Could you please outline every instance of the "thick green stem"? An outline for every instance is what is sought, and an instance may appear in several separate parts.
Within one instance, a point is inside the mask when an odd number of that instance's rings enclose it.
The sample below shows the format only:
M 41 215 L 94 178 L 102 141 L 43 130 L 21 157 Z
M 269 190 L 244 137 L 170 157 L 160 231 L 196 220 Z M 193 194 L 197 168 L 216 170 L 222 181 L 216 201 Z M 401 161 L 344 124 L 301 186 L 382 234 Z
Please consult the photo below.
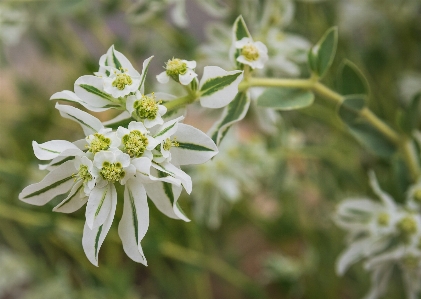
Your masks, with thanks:
M 197 98 L 197 96 L 195 95 L 190 94 L 182 97 L 180 97 L 171 101 L 165 102 L 163 105 L 169 110 L 174 110 L 178 108 L 182 107 L 194 102 Z
M 314 81 L 311 79 L 283 79 L 263 78 L 251 78 L 240 83 L 239 87 L 239 91 L 243 91 L 253 86 L 276 87 L 284 87 L 299 88 L 303 88 L 307 89 L 312 87 L 314 85 Z

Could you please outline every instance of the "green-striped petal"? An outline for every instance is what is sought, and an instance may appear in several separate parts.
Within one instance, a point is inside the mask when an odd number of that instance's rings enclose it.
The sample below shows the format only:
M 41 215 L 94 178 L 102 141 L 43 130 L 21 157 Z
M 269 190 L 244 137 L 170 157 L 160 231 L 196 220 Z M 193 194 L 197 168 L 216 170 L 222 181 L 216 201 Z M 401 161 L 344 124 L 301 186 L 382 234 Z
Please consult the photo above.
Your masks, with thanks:
M 244 92 L 240 92 L 242 93 L 238 93 L 234 100 L 225 108 L 221 117 L 219 121 L 217 121 L 208 133 L 216 144 L 219 145 L 226 133 L 230 126 L 244 118 L 247 112 L 250 105 L 250 99 L 248 93 Z
M 83 181 L 79 180 L 72 188 L 68 196 L 52 210 L 56 212 L 67 213 L 72 213 L 77 210 L 79 209 L 87 202 L 88 198 L 83 191 L 84 186 L 83 185 Z
M 107 217 L 105 221 L 102 225 L 90 229 L 87 223 L 85 223 L 83 234 L 82 242 L 83 248 L 88 259 L 93 265 L 98 266 L 98 254 L 101 246 L 112 224 L 115 213 L 117 201 L 117 196 L 116 191 L 114 185 L 111 184 L 111 192 L 113 195 L 111 199 L 111 208 Z
M 225 106 L 229 104 L 235 97 L 238 92 L 238 84 L 242 81 L 243 77 L 243 71 L 232 71 L 228 72 L 219 67 L 215 66 L 208 66 L 204 68 L 204 73 L 200 83 L 200 94 L 201 92 L 200 102 L 203 107 L 212 108 L 220 108 Z
M 142 250 L 140 242 L 145 235 L 147 231 L 149 223 L 149 211 L 146 192 L 142 183 L 135 179 L 131 179 L 125 185 L 123 214 L 118 228 L 118 232 L 123 244 L 124 251 L 134 261 L 147 265 L 147 263 Z
M 179 123 L 177 132 L 174 135 L 176 141 L 179 145 L 170 149 L 172 159 L 171 163 L 177 165 L 200 164 L 206 162 L 218 153 L 218 149 L 215 143 L 211 138 L 201 131 L 189 125 Z
M 30 185 L 23 189 L 23 190 L 19 195 L 19 199 L 27 203 L 35 205 L 44 205 L 58 195 L 63 194 L 68 192 L 74 184 L 74 180 L 73 175 L 76 171 L 73 161 L 67 161 L 48 174 L 46 176 L 41 182 Z
M 81 125 L 84 132 L 87 136 L 95 133 L 102 129 L 103 127 L 102 123 L 98 119 L 91 115 L 77 108 L 71 106 L 65 105 L 56 104 L 55 108 L 59 110 L 62 117 L 70 119 L 77 122 Z

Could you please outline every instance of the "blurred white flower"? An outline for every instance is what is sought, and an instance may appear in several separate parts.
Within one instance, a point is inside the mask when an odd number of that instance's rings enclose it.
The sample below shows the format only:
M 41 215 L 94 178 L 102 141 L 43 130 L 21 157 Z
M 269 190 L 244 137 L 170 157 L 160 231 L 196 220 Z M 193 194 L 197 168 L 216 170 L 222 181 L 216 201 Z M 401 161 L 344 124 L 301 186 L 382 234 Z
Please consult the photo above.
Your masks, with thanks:
M 250 38 L 245 37 L 240 40 L 235 42 L 235 48 L 240 49 L 240 56 L 236 58 L 238 62 L 248 65 L 254 69 L 255 68 L 262 69 L 267 61 L 268 59 L 268 51 L 267 47 L 263 43 L 259 41 L 255 42 Z

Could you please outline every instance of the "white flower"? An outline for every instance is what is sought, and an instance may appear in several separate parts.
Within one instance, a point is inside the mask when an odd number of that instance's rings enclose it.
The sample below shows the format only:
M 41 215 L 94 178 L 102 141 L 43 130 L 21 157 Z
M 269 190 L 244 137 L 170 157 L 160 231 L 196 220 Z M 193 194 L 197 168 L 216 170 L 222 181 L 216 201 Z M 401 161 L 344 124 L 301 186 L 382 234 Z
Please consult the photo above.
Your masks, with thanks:
M 170 78 L 177 82 L 181 83 L 183 85 L 187 85 L 191 83 L 191 81 L 197 77 L 197 75 L 194 70 L 196 67 L 196 61 L 192 61 L 182 60 L 177 58 L 169 59 L 165 66 L 166 70 L 158 75 L 157 74 L 157 78 L 158 82 L 163 83 L 168 83 Z
M 153 157 L 151 151 L 159 144 L 149 133 L 149 132 L 141 122 L 131 121 L 128 127 L 129 128 L 119 127 L 117 131 L 117 135 L 121 140 L 121 144 L 120 149 L 124 152 L 128 154 L 132 158 L 148 157 L 151 161 Z
M 262 42 L 255 42 L 250 38 L 245 37 L 240 40 L 235 42 L 235 48 L 236 48 L 241 50 L 240 56 L 236 58 L 238 62 L 248 65 L 253 68 L 263 69 L 265 63 L 268 59 L 267 48 Z
M 146 128 L 150 128 L 156 125 L 160 125 L 164 123 L 162 116 L 166 113 L 167 109 L 165 106 L 161 105 L 159 100 L 156 99 L 156 95 L 154 93 L 146 95 L 142 95 L 140 92 L 136 92 L 136 94 L 132 95 L 127 98 L 126 107 L 127 111 L 136 119 L 143 122 Z

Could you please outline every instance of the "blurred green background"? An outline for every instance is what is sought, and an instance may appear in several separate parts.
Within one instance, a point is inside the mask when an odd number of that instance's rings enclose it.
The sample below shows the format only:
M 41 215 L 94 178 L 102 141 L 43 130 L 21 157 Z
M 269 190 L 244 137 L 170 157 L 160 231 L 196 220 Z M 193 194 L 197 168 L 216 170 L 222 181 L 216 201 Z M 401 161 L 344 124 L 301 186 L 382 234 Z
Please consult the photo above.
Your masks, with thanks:
M 270 131 L 259 125 L 253 112 L 234 128 L 222 145 L 220 156 L 207 164 L 188 168 L 194 182 L 192 195 L 183 194 L 180 203 L 193 221 L 189 223 L 168 219 L 152 206 L 149 230 L 142 242 L 149 266 L 138 265 L 125 255 L 117 234 L 117 223 L 123 208 L 119 203 L 114 224 L 101 249 L 99 268 L 93 267 L 86 258 L 81 245 L 84 209 L 69 215 L 51 212 L 59 198 L 43 207 L 30 206 L 18 200 L 18 193 L 29 184 L 41 180 L 44 176 L 32 151 L 31 143 L 33 139 L 40 143 L 54 139 L 78 140 L 83 136 L 77 124 L 61 118 L 49 98 L 54 92 L 73 89 L 73 82 L 80 76 L 97 71 L 99 58 L 113 43 L 139 70 L 144 59 L 155 54 L 146 85 L 146 92 L 163 90 L 172 91 L 170 87 L 157 84 L 155 78 L 167 60 L 173 57 L 197 61 L 200 66 L 217 57 L 226 70 L 232 68 L 227 56 L 218 57 L 218 50 L 230 48 L 222 36 L 219 45 L 208 26 L 230 26 L 239 14 L 243 15 L 256 40 L 271 38 L 264 33 L 268 28 L 279 31 L 280 40 L 291 32 L 313 44 L 333 25 L 339 25 L 339 48 L 334 64 L 324 82 L 334 89 L 337 70 L 342 59 L 350 59 L 362 69 L 370 84 L 370 108 L 393 127 L 396 113 L 421 86 L 421 2 L 417 0 L 339 0 L 335 1 L 239 0 L 217 1 L 191 0 L 182 1 L 76 0 L 2 0 L 0 6 L 0 298 L 203 298 L 361 298 L 370 286 L 369 276 L 360 265 L 352 267 L 345 277 L 337 277 L 334 270 L 335 259 L 344 248 L 343 233 L 333 224 L 332 215 L 338 202 L 346 197 L 372 195 L 367 182 L 367 171 L 374 168 L 382 186 L 398 201 L 403 200 L 409 178 L 398 157 L 387 160 L 376 157 L 362 148 L 346 130 L 335 113 L 336 108 L 316 99 L 316 103 L 309 108 L 276 115 Z M 187 122 L 207 131 L 217 115 L 213 112 L 204 111 L 193 105 L 188 111 Z M 404 298 L 401 282 L 397 274 L 387 298 Z M 300 72 L 284 75 L 307 77 L 308 71 L 305 62 L 292 59 Z M 264 8 L 275 7 L 263 25 Z M 114 116 L 109 112 L 95 115 L 104 121 Z M 231 183 L 228 187 L 217 181 L 219 174 Z

